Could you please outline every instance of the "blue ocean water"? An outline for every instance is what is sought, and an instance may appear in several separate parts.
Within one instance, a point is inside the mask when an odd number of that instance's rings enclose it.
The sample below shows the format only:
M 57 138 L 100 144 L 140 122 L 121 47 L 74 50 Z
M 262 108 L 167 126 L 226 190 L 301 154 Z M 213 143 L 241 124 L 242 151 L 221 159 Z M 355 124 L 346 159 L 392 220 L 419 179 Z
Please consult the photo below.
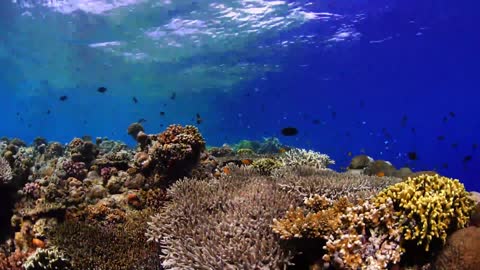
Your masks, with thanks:
M 397 168 L 407 166 L 415 170 L 436 170 L 442 174 L 459 179 L 471 190 L 480 190 L 478 178 L 480 121 L 478 64 L 480 60 L 480 37 L 475 15 L 479 5 L 468 1 L 427 0 L 415 1 L 298 1 L 266 0 L 195 1 L 155 0 L 47 0 L 2 1 L 0 11 L 0 90 L 2 98 L 0 135 L 20 138 L 29 142 L 39 135 L 53 141 L 67 142 L 82 135 L 103 136 L 135 144 L 125 131 L 129 124 L 142 118 L 147 132 L 160 132 L 170 123 L 195 124 L 197 112 L 203 120 L 198 126 L 209 145 L 233 144 L 242 139 L 261 140 L 265 137 L 278 136 L 282 143 L 327 153 L 336 161 L 337 170 L 347 166 L 352 156 L 365 153 L 376 159 L 390 160 Z M 297 127 L 299 135 L 291 137 L 282 136 L 279 130 L 288 126 Z M 416 152 L 417 160 L 408 160 L 408 152 Z M 106 93 L 97 92 L 98 87 L 107 87 Z

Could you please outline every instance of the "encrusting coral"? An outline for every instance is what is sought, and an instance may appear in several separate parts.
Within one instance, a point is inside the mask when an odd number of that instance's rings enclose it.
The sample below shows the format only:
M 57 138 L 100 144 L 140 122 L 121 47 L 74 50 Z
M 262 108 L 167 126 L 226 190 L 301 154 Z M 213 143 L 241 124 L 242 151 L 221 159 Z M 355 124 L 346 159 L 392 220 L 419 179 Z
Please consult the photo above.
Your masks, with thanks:
M 282 219 L 274 219 L 272 227 L 273 231 L 280 235 L 282 239 L 305 239 L 314 238 L 322 240 L 325 253 L 322 258 L 324 267 L 335 267 L 335 269 L 386 269 L 389 265 L 399 262 L 403 251 L 400 246 L 400 235 L 397 227 L 396 218 L 393 214 L 393 207 L 391 203 L 375 206 L 370 201 L 354 200 L 343 197 L 335 201 L 316 194 L 304 200 L 305 208 L 291 208 Z M 322 254 L 321 250 L 317 250 L 318 255 Z
M 474 206 L 474 202 L 469 198 L 469 194 L 458 180 L 445 177 L 438 175 L 431 175 L 423 174 L 406 180 L 389 187 L 378 194 L 375 198 L 375 203 L 379 205 L 392 200 L 396 214 L 400 219 L 402 237 L 406 240 L 413 241 L 424 247 L 425 251 L 429 251 L 431 242 L 435 240 L 440 240 L 444 244 L 448 234 L 456 230 L 463 228 L 469 221 L 470 216 Z
M 199 161 L 201 152 L 205 149 L 205 142 L 203 138 L 196 127 L 190 126 L 170 125 L 165 131 L 157 135 L 145 135 L 140 136 L 142 132 L 136 138 L 143 137 L 140 143 L 140 149 L 135 156 L 135 163 L 138 168 L 153 179 L 154 184 L 158 184 L 162 180 L 169 182 L 189 175 L 192 169 Z

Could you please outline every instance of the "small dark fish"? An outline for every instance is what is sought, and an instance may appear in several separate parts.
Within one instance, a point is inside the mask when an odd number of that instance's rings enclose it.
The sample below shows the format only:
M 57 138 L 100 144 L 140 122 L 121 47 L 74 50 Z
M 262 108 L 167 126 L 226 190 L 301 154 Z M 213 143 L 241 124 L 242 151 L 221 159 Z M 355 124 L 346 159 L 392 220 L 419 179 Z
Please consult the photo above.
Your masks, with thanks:
M 51 113 L 51 110 L 49 108 L 46 113 L 49 114 Z
M 416 133 L 416 129 L 413 127 L 412 126 L 411 131 L 414 135 Z
M 456 149 L 457 147 L 458 149 L 458 143 L 453 143 L 451 144 L 452 148 Z
M 176 96 L 176 92 L 173 92 L 170 97 L 171 100 L 175 100 Z
M 62 96 L 60 96 L 59 99 L 61 101 L 66 101 L 68 98 L 68 96 L 64 95 Z
M 162 110 L 160 113 L 161 116 L 164 116 L 165 114 L 164 110 L 163 112 Z
M 401 122 L 401 126 L 404 127 L 406 127 L 408 119 L 408 116 L 406 115 L 405 114 L 402 118 Z
M 146 119 L 142 118 L 137 121 L 139 123 L 143 123 L 147 121 Z
M 132 99 L 135 104 L 138 103 L 138 99 L 135 97 L 132 98 Z
M 412 152 L 408 152 L 407 155 L 409 160 L 417 160 L 418 156 L 417 158 L 417 153 L 413 151 Z
M 443 169 L 447 169 L 449 167 L 448 163 L 443 163 L 442 166 Z
M 350 137 L 351 135 L 351 134 L 348 130 L 345 134 L 345 136 Z
M 19 116 L 20 114 L 20 112 L 17 112 L 16 115 Z
M 452 117 L 452 118 L 456 116 L 454 112 L 452 111 L 449 112 L 450 117 Z
M 160 127 L 163 127 L 164 125 L 165 124 L 160 124 Z
M 467 155 L 463 158 L 463 162 L 465 163 L 471 161 L 473 157 L 471 156 L 473 155 Z
M 316 125 L 317 125 L 321 123 L 321 121 L 317 119 L 315 119 L 311 122 Z
M 298 129 L 294 127 L 286 127 L 281 130 L 281 133 L 285 136 L 294 136 L 298 134 Z
M 445 136 L 441 135 L 438 135 L 440 136 L 437 136 L 437 140 L 441 141 L 445 140 Z
M 475 142 L 473 145 L 472 143 L 472 149 L 475 150 L 479 147 L 478 146 Z
M 107 88 L 102 86 L 103 87 L 100 87 L 96 90 L 100 93 L 105 93 L 107 90 Z
M 442 122 L 445 123 L 449 122 L 448 121 L 448 117 L 446 116 L 444 117 L 443 118 Z
M 331 113 L 332 119 L 336 119 L 337 113 L 334 111 Z
M 196 122 L 197 124 L 201 124 L 203 121 L 203 120 L 198 112 L 197 114 L 196 112 Z

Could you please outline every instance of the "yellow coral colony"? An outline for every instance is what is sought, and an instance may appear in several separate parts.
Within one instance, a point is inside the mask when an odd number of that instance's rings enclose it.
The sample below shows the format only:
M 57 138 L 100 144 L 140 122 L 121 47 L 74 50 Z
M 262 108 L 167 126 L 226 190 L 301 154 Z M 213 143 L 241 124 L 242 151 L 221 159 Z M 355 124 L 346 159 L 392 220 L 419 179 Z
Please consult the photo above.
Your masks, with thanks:
M 380 192 L 375 198 L 376 204 L 382 204 L 390 198 L 393 200 L 394 206 L 401 221 L 401 231 L 405 240 L 416 240 L 418 245 L 423 245 L 426 251 L 429 251 L 431 241 L 435 239 L 441 239 L 444 244 L 450 229 L 454 230 L 462 228 L 467 224 L 474 205 L 463 185 L 458 180 L 436 175 L 428 175 L 424 174 L 412 178 L 408 178 L 406 181 L 398 183 Z

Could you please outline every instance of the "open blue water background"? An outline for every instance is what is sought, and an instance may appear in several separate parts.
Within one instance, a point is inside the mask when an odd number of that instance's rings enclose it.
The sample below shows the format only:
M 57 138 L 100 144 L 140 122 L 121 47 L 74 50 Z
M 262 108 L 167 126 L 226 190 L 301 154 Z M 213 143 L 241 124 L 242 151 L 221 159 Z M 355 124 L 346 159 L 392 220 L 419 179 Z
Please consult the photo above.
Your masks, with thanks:
M 203 121 L 199 126 L 209 145 L 231 144 L 243 139 L 261 140 L 265 137 L 277 136 L 282 143 L 327 153 L 337 162 L 336 168 L 346 167 L 352 156 L 364 152 L 375 159 L 389 160 L 397 167 L 408 166 L 415 170 L 436 170 L 447 176 L 460 179 L 471 190 L 480 190 L 479 171 L 480 150 L 474 146 L 480 143 L 479 71 L 480 55 L 480 33 L 476 16 L 479 5 L 472 1 L 391 1 L 299 1 L 237 0 L 223 1 L 114 0 L 10 1 L 0 3 L 0 90 L 2 101 L 0 135 L 20 138 L 29 142 L 38 135 L 50 140 L 64 142 L 83 135 L 102 136 L 134 143 L 125 132 L 129 124 L 142 118 L 147 132 L 157 133 L 170 123 L 195 124 L 195 114 L 200 114 Z M 288 125 L 298 128 L 299 134 L 293 137 L 283 137 L 279 131 Z M 417 152 L 418 160 L 409 161 L 406 152 Z M 96 92 L 100 85 L 109 88 L 105 94 Z M 58 99 L 64 95 L 69 97 L 64 102 Z

